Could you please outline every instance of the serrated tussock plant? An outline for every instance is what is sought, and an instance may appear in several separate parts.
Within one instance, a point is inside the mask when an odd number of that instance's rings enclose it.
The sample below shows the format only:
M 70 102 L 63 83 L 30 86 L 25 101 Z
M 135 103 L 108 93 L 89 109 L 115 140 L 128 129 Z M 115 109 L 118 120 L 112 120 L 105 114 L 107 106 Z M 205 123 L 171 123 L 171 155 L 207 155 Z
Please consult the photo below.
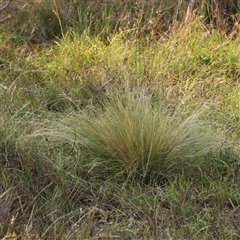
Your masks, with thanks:
M 123 170 L 129 174 L 138 174 L 145 176 L 155 174 L 167 174 L 174 170 L 181 172 L 184 167 L 199 166 L 203 163 L 204 156 L 211 151 L 216 151 L 223 138 L 218 136 L 204 126 L 199 117 L 201 112 L 194 113 L 186 118 L 182 117 L 177 111 L 170 111 L 163 102 L 153 102 L 152 97 L 143 93 L 138 93 L 130 92 L 123 94 L 117 94 L 111 97 L 104 105 L 104 109 L 94 111 L 90 114 L 85 111 L 75 114 L 66 118 L 55 128 L 51 130 L 48 134 L 58 139 L 63 139 L 72 142 L 78 143 L 91 159 L 97 159 L 106 166 L 110 166 L 119 172 Z

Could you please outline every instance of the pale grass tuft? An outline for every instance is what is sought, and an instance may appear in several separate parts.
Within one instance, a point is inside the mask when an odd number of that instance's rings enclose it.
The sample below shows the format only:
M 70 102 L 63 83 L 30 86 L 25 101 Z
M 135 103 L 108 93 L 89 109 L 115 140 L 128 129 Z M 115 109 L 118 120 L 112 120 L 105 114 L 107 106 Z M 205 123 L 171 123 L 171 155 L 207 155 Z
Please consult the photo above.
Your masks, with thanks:
M 118 94 L 114 95 L 104 106 L 104 110 L 96 110 L 93 115 L 82 112 L 68 117 L 59 125 L 47 133 L 57 139 L 61 139 L 70 142 L 80 144 L 91 157 L 107 165 L 119 165 L 119 172 L 123 169 L 129 173 L 139 173 L 144 176 L 157 172 L 165 174 L 174 169 L 182 170 L 184 166 L 199 166 L 202 162 L 202 158 L 210 151 L 216 150 L 223 139 L 212 133 L 209 129 L 205 128 L 199 118 L 201 112 L 194 113 L 187 118 L 183 118 L 175 111 L 170 111 L 162 102 L 152 103 L 152 98 L 143 93 L 137 93 L 129 92 L 122 95 Z

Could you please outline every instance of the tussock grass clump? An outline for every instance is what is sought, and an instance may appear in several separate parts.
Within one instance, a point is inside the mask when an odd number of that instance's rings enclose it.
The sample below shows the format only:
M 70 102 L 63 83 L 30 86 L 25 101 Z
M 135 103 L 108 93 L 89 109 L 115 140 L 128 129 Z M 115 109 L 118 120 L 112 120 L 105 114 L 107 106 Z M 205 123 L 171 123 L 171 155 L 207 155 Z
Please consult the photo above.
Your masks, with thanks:
M 185 118 L 181 117 L 176 111 L 172 112 L 162 103 L 153 103 L 151 96 L 140 93 L 129 92 L 123 95 L 117 94 L 110 98 L 111 100 L 104 104 L 104 110 L 96 110 L 92 116 L 84 112 L 79 113 L 64 120 L 51 134 L 58 138 L 63 138 L 82 145 L 91 159 L 98 159 L 98 164 L 103 163 L 105 167 L 109 167 L 119 172 L 123 171 L 129 174 L 145 176 L 155 174 L 164 175 L 176 170 L 180 172 L 187 166 L 200 166 L 203 161 L 203 156 L 209 152 L 216 150 L 222 139 L 205 128 L 199 119 L 200 112 L 195 113 Z

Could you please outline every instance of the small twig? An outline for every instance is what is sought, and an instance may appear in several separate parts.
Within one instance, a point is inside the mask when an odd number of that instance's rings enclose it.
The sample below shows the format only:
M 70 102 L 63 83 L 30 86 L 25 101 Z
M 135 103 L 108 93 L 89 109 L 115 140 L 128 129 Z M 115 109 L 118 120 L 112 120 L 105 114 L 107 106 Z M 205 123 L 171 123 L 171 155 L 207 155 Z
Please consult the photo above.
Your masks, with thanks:
M 111 78 L 111 79 L 102 85 L 99 89 L 100 90 L 104 88 L 111 82 L 115 79 L 113 78 Z
M 8 88 L 2 84 L 0 84 L 0 87 L 6 90 L 8 90 Z
M 179 19 L 179 14 L 182 3 L 182 0 L 178 0 L 178 2 L 176 12 L 176 21 L 180 20 Z
M 185 19 L 185 22 L 189 22 L 188 21 L 192 16 L 194 1 L 195 0 L 189 0 L 187 11 Z
M 11 17 L 11 15 L 8 15 L 8 16 L 0 20 L 0 23 L 4 23 L 3 22 Z
M 0 10 L 1 11 L 7 7 L 13 0 L 9 0 L 6 4 L 1 7 Z
M 14 0 L 9 0 L 7 3 L 0 8 L 0 12 L 6 8 L 8 7 L 8 5 Z M 0 23 L 2 23 L 11 17 L 11 15 L 8 15 L 8 16 L 0 20 Z

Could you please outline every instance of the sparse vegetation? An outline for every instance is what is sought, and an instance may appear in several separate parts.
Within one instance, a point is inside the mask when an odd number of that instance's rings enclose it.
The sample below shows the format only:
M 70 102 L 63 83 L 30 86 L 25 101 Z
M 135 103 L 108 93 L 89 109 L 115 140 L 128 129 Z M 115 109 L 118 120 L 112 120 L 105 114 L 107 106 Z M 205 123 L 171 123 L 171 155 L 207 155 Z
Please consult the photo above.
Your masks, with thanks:
M 234 25 L 225 32 L 215 24 L 207 23 L 201 15 L 203 8 L 195 12 L 193 17 L 184 23 L 187 2 L 183 1 L 181 6 L 168 5 L 163 1 L 125 1 L 121 4 L 116 1 L 93 2 L 89 0 L 80 6 L 78 1 L 23 1 L 13 1 L 0 12 L 0 20 L 9 17 L 0 24 L 0 219 L 0 239 L 206 239 L 238 239 L 240 235 L 240 180 L 239 176 L 240 164 L 239 144 L 240 128 L 240 60 L 238 15 L 234 16 Z

